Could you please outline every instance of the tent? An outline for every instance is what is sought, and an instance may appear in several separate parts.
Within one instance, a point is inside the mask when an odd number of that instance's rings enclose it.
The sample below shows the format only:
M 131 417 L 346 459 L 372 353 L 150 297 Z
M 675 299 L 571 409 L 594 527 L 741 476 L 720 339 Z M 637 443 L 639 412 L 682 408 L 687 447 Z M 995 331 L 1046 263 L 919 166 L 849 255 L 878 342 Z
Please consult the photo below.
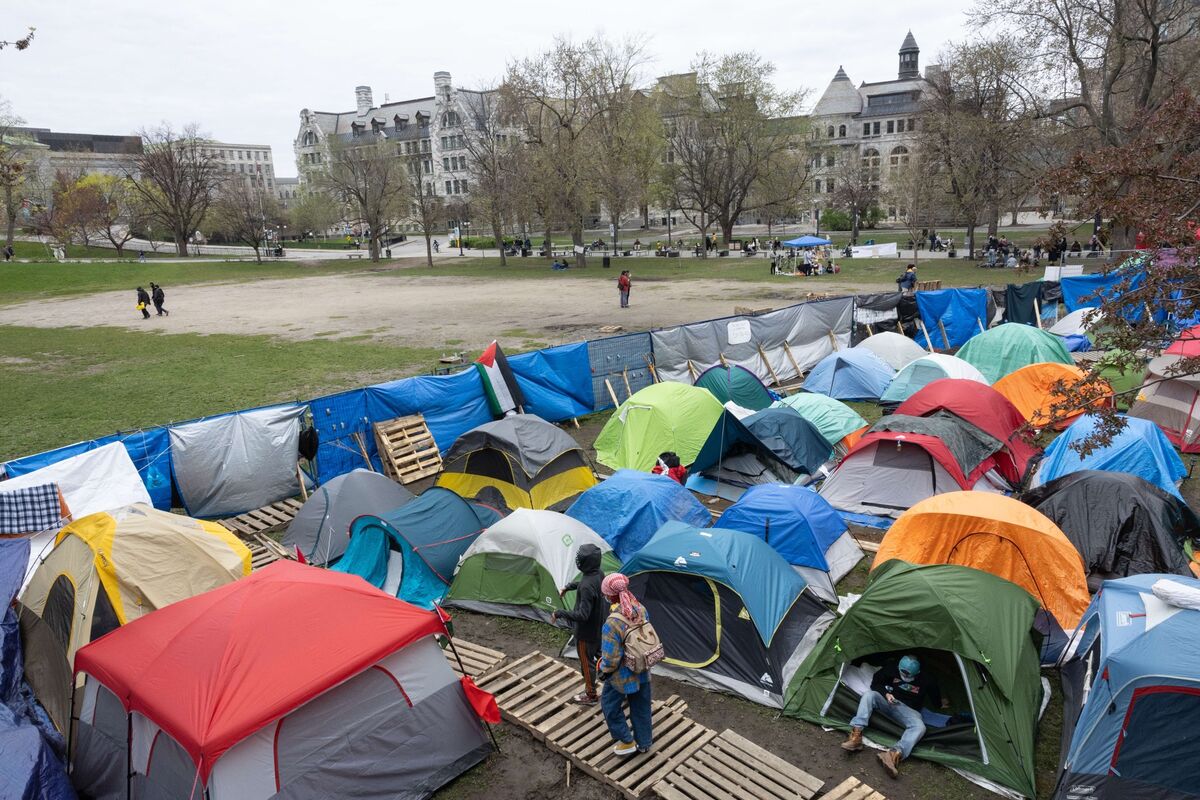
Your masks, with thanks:
M 776 483 L 792 483 L 801 476 L 813 475 L 832 455 L 832 447 L 815 426 L 791 408 L 767 408 L 742 419 L 728 411 L 724 413 L 690 468 L 692 472 L 740 489 L 757 484 Z
M 1002 443 L 1002 449 L 994 455 L 998 472 L 1013 485 L 1020 483 L 1030 463 L 1042 451 L 1024 439 L 1023 432 L 1025 418 L 1007 399 L 990 387 L 981 386 L 975 382 L 952 379 L 942 379 L 931 383 L 917 392 L 895 409 L 895 415 L 926 416 L 948 413 L 987 433 Z
M 21 595 L 21 603 L 40 618 L 54 634 L 69 663 L 80 647 L 127 623 L 169 605 L 251 574 L 251 552 L 234 534 L 218 524 L 157 510 L 144 503 L 92 514 L 76 520 L 57 533 L 53 550 L 44 558 Z
M 517 414 L 484 424 L 465 433 L 454 442 L 443 461 L 443 469 L 435 482 L 465 497 L 474 497 L 487 486 L 500 491 L 508 507 L 544 509 L 573 497 L 594 485 L 595 479 L 587 456 L 570 435 L 554 425 L 533 414 Z
M 1191 574 L 1183 547 L 1184 539 L 1200 538 L 1200 518 L 1179 498 L 1129 473 L 1081 470 L 1070 473 L 1026 493 L 1021 499 L 1052 520 L 1064 533 L 1081 555 L 1091 588 L 1097 589 L 1102 581 L 1141 574 L 1160 573 Z
M 1098 446 L 1085 457 L 1071 446 L 1086 439 L 1096 431 L 1098 419 L 1089 413 L 1078 419 L 1050 444 L 1032 479 L 1031 487 L 1037 487 L 1069 473 L 1085 469 L 1123 472 L 1136 475 L 1177 497 L 1181 497 L 1177 483 L 1187 475 L 1187 470 L 1165 435 L 1153 422 L 1125 415 L 1116 415 L 1125 421 L 1125 427 L 1114 436 L 1107 446 Z
M 994 384 L 1007 375 L 1029 364 L 1052 362 L 1070 365 L 1074 362 L 1060 339 L 1052 334 L 1031 326 L 1014 323 L 1005 323 L 972 337 L 959 349 L 957 356 L 973 365 L 984 375 L 988 382 Z
M 575 558 L 581 545 L 594 544 L 602 553 L 602 567 L 606 573 L 618 571 L 620 567 L 609 544 L 584 524 L 563 514 L 547 510 L 518 509 L 485 530 L 462 555 L 444 604 L 484 613 L 533 619 L 549 623 L 551 612 L 564 609 L 563 588 L 580 575 Z
M 1163 352 L 1164 355 L 1173 355 L 1189 357 L 1200 355 L 1200 326 L 1185 329 Z
M 1175 375 L 1175 364 L 1182 358 L 1190 358 L 1195 356 L 1165 355 L 1151 360 L 1146 380 L 1129 411 L 1129 416 L 1151 421 L 1159 426 L 1171 442 L 1184 453 L 1200 453 L 1200 375 Z
M 323 565 L 336 561 L 344 552 L 349 541 L 350 524 L 359 516 L 369 514 L 378 515 L 398 508 L 413 499 L 412 493 L 384 475 L 364 469 L 357 469 L 333 478 L 314 490 L 288 526 L 282 541 L 285 546 L 300 552 L 309 563 Z
M 694 385 L 706 389 L 723 405 L 731 401 L 744 408 L 755 411 L 768 407 L 773 401 L 772 394 L 753 372 L 739 365 L 718 365 L 708 368 L 696 378 Z
M 500 519 L 501 514 L 493 508 L 467 501 L 449 489 L 434 486 L 400 508 L 378 515 L 366 515 L 355 518 L 350 529 L 350 542 L 343 556 L 332 568 L 337 571 L 357 575 L 388 594 L 427 608 L 443 597 L 459 558 L 483 530 Z
M 881 419 L 848 454 L 822 485 L 819 494 L 835 508 L 852 513 L 895 517 L 922 500 L 942 493 L 973 489 L 984 492 L 1006 492 L 1010 487 L 997 471 L 996 455 L 1003 447 L 998 440 L 967 422 L 948 414 L 923 417 L 895 415 Z
M 845 403 L 823 395 L 806 392 L 801 392 L 786 397 L 773 404 L 775 407 L 786 406 L 796 411 L 813 424 L 832 445 L 843 453 L 853 446 L 858 436 L 869 426 L 864 418 Z
M 126 764 L 132 796 L 150 798 L 366 798 L 425 797 L 487 756 L 491 746 L 462 682 L 454 674 L 433 635 L 447 633 L 439 614 L 397 601 L 353 576 L 281 560 L 245 579 L 163 609 L 81 649 L 75 669 L 86 677 L 76 732 L 72 772 L 80 791 L 95 797 L 126 796 Z
M 928 728 L 912 755 L 936 762 L 1021 795 L 1035 796 L 1035 733 L 1042 696 L 1037 647 L 1032 629 L 1038 603 L 1019 586 L 978 570 L 954 565 L 917 566 L 894 560 L 875 569 L 861 597 L 835 622 L 789 684 L 783 713 L 846 731 L 874 671 L 888 660 L 913 651 L 937 678 L 955 713 L 971 713 L 974 723 L 926 715 Z M 873 742 L 891 746 L 902 731 L 881 714 L 875 714 L 865 735 Z
M 1073 410 L 1056 408 L 1066 401 L 1066 395 L 1057 388 L 1060 384 L 1068 390 L 1085 380 L 1087 372 L 1073 364 L 1069 365 L 1050 362 L 1027 365 L 998 380 L 993 388 L 1011 402 L 1031 425 L 1039 429 L 1052 425 L 1059 429 L 1064 428 L 1085 411 L 1082 407 Z M 1112 389 L 1102 381 L 1095 388 L 1105 395 L 1098 397 L 1088 406 L 1101 406 L 1111 402 Z
M 1078 798 L 1153 798 L 1157 800 L 1193 800 L 1197 795 L 1196 765 L 1190 756 L 1200 748 L 1200 611 L 1195 603 L 1185 603 L 1179 595 L 1200 595 L 1200 581 L 1177 576 L 1148 574 L 1104 582 L 1086 613 L 1061 669 L 1064 700 L 1061 773 L 1054 797 L 1059 800 Z
M 926 351 L 908 337 L 892 331 L 884 331 L 869 336 L 857 345 L 856 349 L 864 349 L 871 352 L 890 366 L 895 370 L 899 371 L 912 362 L 927 355 Z
M 714 523 L 715 527 L 739 531 L 761 538 L 780 554 L 804 579 L 815 595 L 829 602 L 837 602 L 835 585 L 864 557 L 861 549 L 836 511 L 814 491 L 805 487 L 771 485 L 753 486 Z
M 613 413 L 595 441 L 597 461 L 614 469 L 651 470 L 662 452 L 671 451 L 676 453 L 684 465 L 692 462 L 723 411 L 722 403 L 705 389 L 674 382 L 663 382 L 648 386 L 633 394 Z
M 969 363 L 953 356 L 937 353 L 923 356 L 911 362 L 897 373 L 881 397 L 880 402 L 884 404 L 899 404 L 933 381 L 944 379 L 964 380 L 986 385 L 987 381 L 977 369 Z
M 828 246 L 832 244 L 831 240 L 826 239 L 818 236 L 806 235 L 794 239 L 786 241 L 782 243 L 784 247 L 793 248 L 806 248 L 822 246 Z
M 970 492 L 953 492 L 926 499 L 900 516 L 885 535 L 876 556 L 874 567 L 896 558 L 913 564 L 958 564 L 991 573 L 1023 587 L 1054 618 L 1060 631 L 1073 631 L 1090 600 L 1083 565 L 1075 546 L 1049 518 L 1022 502 L 1002 495 Z
M 1086 335 L 1103 320 L 1103 312 L 1095 308 L 1081 308 L 1069 313 L 1048 329 L 1050 333 L 1062 337 Z
M 670 521 L 679 521 L 698 528 L 711 524 L 711 515 L 692 493 L 668 477 L 629 470 L 620 470 L 583 494 L 567 511 L 567 515 L 584 523 L 611 545 L 618 559 L 624 562 L 644 546 L 661 526 Z
M 883 394 L 894 374 L 892 367 L 868 350 L 851 349 L 834 351 L 818 362 L 804 380 L 803 390 L 820 394 L 840 400 L 876 401 Z
M 833 615 L 809 592 L 803 579 L 764 541 L 755 536 L 716 528 L 700 529 L 678 522 L 666 523 L 643 549 L 626 562 L 621 571 L 629 576 L 631 592 L 645 605 L 666 650 L 666 658 L 655 669 L 676 678 L 774 707 L 781 707 L 783 691 L 795 670 L 833 620 Z

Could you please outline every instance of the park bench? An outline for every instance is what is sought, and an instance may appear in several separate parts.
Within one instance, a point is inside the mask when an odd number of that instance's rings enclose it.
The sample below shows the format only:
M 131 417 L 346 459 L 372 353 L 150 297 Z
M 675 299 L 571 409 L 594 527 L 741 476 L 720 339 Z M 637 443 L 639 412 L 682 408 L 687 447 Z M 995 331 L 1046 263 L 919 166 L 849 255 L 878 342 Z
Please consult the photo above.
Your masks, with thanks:
M 352 259 L 362 259 L 365 254 L 361 252 L 356 252 L 347 254 L 347 258 Z

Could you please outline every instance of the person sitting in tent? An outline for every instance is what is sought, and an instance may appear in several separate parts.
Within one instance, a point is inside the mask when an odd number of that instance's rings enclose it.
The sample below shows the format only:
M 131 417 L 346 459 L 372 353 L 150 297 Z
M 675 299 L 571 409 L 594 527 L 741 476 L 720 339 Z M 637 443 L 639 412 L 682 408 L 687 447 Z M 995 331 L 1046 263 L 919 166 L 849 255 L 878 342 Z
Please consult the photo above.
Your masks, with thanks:
M 687 480 L 688 474 L 687 470 L 681 463 L 677 454 L 670 451 L 660 453 L 656 464 L 651 470 L 653 474 L 664 474 L 674 480 L 681 485 L 685 485 Z
M 580 580 L 569 583 L 564 587 L 561 594 L 571 591 L 576 591 L 574 608 L 550 613 L 552 622 L 563 619 L 572 623 L 584 686 L 584 691 L 572 697 L 574 702 L 583 705 L 595 705 L 598 701 L 595 677 L 595 666 L 600 654 L 601 633 L 607 616 L 608 609 L 601 596 L 601 586 L 604 576 L 601 566 L 602 554 L 598 546 L 591 544 L 582 544 L 576 554 L 576 565 L 582 574 Z
M 917 274 L 915 264 L 909 264 L 905 271 L 896 281 L 898 285 L 898 290 L 902 292 L 910 292 L 914 291 L 917 280 Z
M 870 690 L 862 694 L 857 713 L 851 721 L 851 730 L 848 738 L 840 747 L 851 752 L 859 752 L 863 747 L 863 731 L 868 725 L 873 712 L 878 711 L 904 727 L 904 732 L 896 744 L 878 755 L 885 769 L 892 778 L 898 777 L 899 764 L 910 755 L 911 751 L 927 731 L 920 711 L 927 705 L 943 708 L 948 707 L 948 701 L 942 697 L 935 678 L 921 674 L 920 660 L 910 654 L 878 670 L 873 677 Z
M 601 695 L 601 708 L 611 736 L 616 742 L 613 752 L 619 756 L 628 756 L 635 752 L 648 753 L 652 745 L 652 719 L 650 669 L 636 673 L 626 661 L 626 641 L 632 628 L 648 621 L 648 612 L 629 590 L 629 578 L 620 572 L 605 576 L 600 591 L 613 608 L 603 626 L 601 657 L 597 669 L 605 685 Z M 628 702 L 632 733 L 626 719 L 624 706 Z

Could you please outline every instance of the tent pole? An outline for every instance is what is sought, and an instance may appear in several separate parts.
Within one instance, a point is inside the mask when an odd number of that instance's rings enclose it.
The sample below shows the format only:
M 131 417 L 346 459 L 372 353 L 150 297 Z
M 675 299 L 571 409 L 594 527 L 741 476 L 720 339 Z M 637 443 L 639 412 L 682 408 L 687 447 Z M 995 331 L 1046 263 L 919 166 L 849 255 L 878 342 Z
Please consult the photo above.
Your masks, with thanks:
M 828 331 L 829 340 L 830 339 L 833 351 L 836 352 L 840 349 L 834 332 L 832 330 Z
M 775 372 L 768 359 L 760 343 L 757 347 L 759 354 L 771 375 L 776 386 L 782 386 L 781 382 L 778 376 Z
M 67 744 L 66 754 L 67 766 L 69 772 L 72 763 L 73 747 L 73 738 L 75 723 L 77 720 L 75 708 L 77 685 L 74 674 L 72 675 L 71 688 L 71 695 L 68 719 Z
M 871 323 L 865 323 L 865 327 L 866 327 L 870 336 L 874 336 L 874 332 Z
M 461 658 L 454 644 L 453 638 L 447 628 L 446 633 L 446 640 L 457 661 L 460 670 L 463 676 L 470 677 Z M 491 725 L 485 721 L 483 722 L 492 740 L 494 748 L 498 752 L 502 752 Z
M 376 471 L 371 462 L 367 450 L 365 446 L 364 439 L 361 433 L 356 431 L 352 434 L 352 438 L 358 447 L 368 469 L 373 472 Z
M 132 759 L 132 712 L 127 712 L 127 746 L 126 769 L 126 796 L 127 800 L 131 800 Z

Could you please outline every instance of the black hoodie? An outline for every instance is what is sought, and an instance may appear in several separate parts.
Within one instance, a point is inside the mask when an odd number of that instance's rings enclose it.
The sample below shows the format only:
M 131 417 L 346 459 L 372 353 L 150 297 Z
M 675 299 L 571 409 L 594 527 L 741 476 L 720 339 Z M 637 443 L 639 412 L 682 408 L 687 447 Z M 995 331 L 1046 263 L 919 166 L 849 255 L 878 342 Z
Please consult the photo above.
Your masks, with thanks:
M 601 638 L 601 632 L 609 610 L 601 595 L 601 583 L 604 577 L 601 567 L 602 553 L 596 545 L 584 544 L 579 549 L 576 556 L 576 563 L 582 574 L 580 580 L 567 585 L 564 591 L 577 590 L 574 608 L 558 612 L 557 617 L 571 621 L 577 641 L 599 645 Z

